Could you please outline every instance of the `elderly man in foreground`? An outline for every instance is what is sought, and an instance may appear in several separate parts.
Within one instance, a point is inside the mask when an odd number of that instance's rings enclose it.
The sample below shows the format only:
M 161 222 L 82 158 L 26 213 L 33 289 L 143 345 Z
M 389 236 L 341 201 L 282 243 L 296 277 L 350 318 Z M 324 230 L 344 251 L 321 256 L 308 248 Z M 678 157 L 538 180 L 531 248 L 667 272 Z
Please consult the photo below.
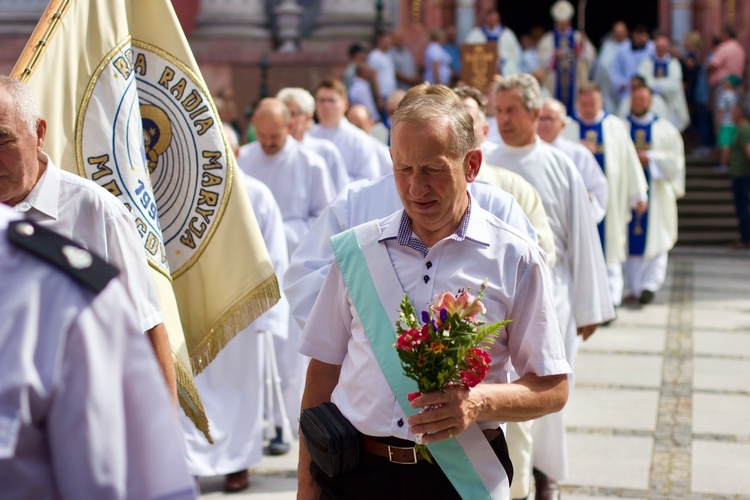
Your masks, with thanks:
M 507 421 L 526 420 L 562 409 L 567 400 L 568 366 L 554 308 L 549 274 L 543 252 L 527 237 L 482 209 L 466 190 L 481 168 L 482 152 L 474 148 L 473 123 L 461 100 L 443 86 L 420 85 L 409 91 L 394 115 L 392 149 L 395 182 L 404 208 L 383 219 L 359 226 L 341 236 L 359 243 L 348 250 L 364 259 L 366 265 L 354 266 L 339 254 L 329 272 L 298 344 L 300 351 L 311 357 L 302 406 L 307 409 L 331 400 L 359 432 L 364 449 L 354 470 L 330 478 L 311 459 L 305 448 L 301 447 L 298 473 L 300 498 L 335 497 L 381 498 L 406 495 L 484 498 L 509 498 L 508 484 L 512 474 L 500 425 Z M 398 363 L 381 365 L 380 360 L 393 356 L 394 326 L 403 293 L 421 308 L 436 294 L 470 287 L 476 291 L 487 277 L 488 282 L 485 298 L 487 322 L 512 318 L 489 349 L 492 366 L 484 382 L 470 389 L 460 386 L 424 394 L 406 404 L 399 388 L 405 378 Z M 423 460 L 413 450 L 418 433 L 432 455 L 432 461 Z M 521 376 L 515 383 L 506 383 L 509 361 Z M 441 407 L 420 414 L 419 409 L 435 404 Z M 343 239 L 335 239 L 334 247 L 343 250 Z M 403 453 L 414 460 L 398 460 Z

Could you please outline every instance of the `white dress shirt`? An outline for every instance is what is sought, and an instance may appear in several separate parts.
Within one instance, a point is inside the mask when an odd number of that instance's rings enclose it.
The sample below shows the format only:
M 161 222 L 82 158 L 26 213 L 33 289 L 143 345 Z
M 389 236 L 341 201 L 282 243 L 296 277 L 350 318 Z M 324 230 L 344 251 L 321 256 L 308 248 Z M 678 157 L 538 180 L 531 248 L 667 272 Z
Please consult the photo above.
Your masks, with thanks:
M 506 363 L 511 360 L 519 374 L 535 373 L 540 376 L 570 373 L 555 315 L 548 269 L 541 249 L 521 233 L 480 208 L 474 199 L 468 214 L 468 223 L 463 236 L 457 233 L 437 242 L 426 254 L 397 242 L 403 209 L 380 221 L 382 233 L 379 241 L 386 247 L 400 283 L 417 310 L 425 310 L 436 294 L 468 287 L 476 292 L 485 278 L 489 281 L 483 303 L 487 307 L 486 321 L 491 322 L 512 318 L 489 349 L 492 362 L 486 381 L 490 383 L 507 382 Z M 324 283 L 298 345 L 301 353 L 324 362 L 342 366 L 339 381 L 332 394 L 332 400 L 359 431 L 367 435 L 388 436 L 414 440 L 406 423 L 406 417 L 381 370 L 346 289 L 338 265 L 334 263 Z M 501 422 L 480 422 L 481 428 L 497 428 Z M 382 334 L 396 336 L 393 331 Z
M 374 49 L 368 54 L 367 63 L 376 73 L 379 93 L 383 98 L 387 98 L 397 87 L 396 70 L 394 60 L 389 52 L 384 52 L 378 49 Z
M 47 168 L 36 185 L 25 199 L 12 208 L 18 212 L 25 213 L 26 217 L 80 244 L 121 270 L 120 278 L 134 303 L 141 331 L 146 332 L 163 321 L 157 294 L 145 252 L 132 217 L 122 202 L 94 182 L 59 169 L 47 156 Z
M 304 146 L 318 153 L 326 162 L 330 176 L 337 194 L 348 184 L 350 180 L 341 154 L 335 145 L 330 141 L 313 137 L 309 133 L 305 133 L 300 143 Z
M 194 483 L 188 471 L 174 413 L 150 344 L 144 336 L 125 289 L 116 277 L 98 295 L 74 282 L 70 276 L 7 242 L 8 223 L 19 216 L 0 204 L 0 326 L 0 482 L 3 498 L 122 499 L 195 498 Z

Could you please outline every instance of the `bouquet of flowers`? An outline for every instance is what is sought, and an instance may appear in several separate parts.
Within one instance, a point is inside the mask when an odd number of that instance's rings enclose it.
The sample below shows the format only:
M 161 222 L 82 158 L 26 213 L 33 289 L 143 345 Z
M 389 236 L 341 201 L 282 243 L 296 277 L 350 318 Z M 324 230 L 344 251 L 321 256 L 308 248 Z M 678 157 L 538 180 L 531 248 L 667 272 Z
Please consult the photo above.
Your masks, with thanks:
M 487 312 L 481 300 L 487 285 L 484 281 L 477 296 L 470 295 L 468 287 L 454 295 L 448 292 L 437 295 L 427 311 L 421 311 L 421 324 L 409 298 L 405 295 L 400 307 L 400 314 L 395 326 L 397 335 L 395 344 L 405 375 L 417 382 L 419 392 L 408 394 L 409 402 L 422 394 L 459 385 L 469 389 L 483 381 L 490 367 L 490 357 L 485 349 L 490 346 L 501 329 L 509 320 L 486 324 L 480 318 Z M 417 448 L 424 457 L 429 460 L 426 448 L 420 442 L 421 436 L 417 436 Z

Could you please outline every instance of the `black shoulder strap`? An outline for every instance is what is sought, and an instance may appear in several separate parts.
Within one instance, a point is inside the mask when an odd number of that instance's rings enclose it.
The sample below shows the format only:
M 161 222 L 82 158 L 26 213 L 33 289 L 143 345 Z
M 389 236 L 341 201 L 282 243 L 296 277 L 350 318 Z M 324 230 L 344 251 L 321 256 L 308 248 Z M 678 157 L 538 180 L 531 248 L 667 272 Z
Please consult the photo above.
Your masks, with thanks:
M 13 245 L 30 253 L 44 261 L 56 267 L 84 286 L 97 293 L 102 291 L 111 280 L 119 273 L 118 269 L 79 245 L 56 233 L 33 222 L 25 220 L 10 222 L 8 229 L 8 239 Z

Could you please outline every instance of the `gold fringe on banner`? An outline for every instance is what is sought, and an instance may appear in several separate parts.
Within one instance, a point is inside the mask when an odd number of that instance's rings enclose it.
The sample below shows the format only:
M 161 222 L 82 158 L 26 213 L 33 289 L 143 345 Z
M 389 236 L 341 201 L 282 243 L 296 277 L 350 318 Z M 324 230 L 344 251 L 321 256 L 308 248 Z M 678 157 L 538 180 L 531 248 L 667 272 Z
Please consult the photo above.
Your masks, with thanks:
M 205 437 L 210 444 L 215 444 L 210 434 L 209 423 L 203 406 L 194 384 L 193 378 L 188 369 L 179 359 L 174 353 L 173 358 L 177 382 L 178 398 L 181 407 L 190 420 L 192 421 L 198 430 L 202 432 Z
M 277 302 L 280 295 L 279 285 L 275 275 L 271 274 L 253 290 L 243 297 L 236 306 L 226 312 L 215 323 L 201 342 L 197 344 L 189 351 L 189 355 L 194 375 L 199 375 L 236 334 L 266 311 Z

